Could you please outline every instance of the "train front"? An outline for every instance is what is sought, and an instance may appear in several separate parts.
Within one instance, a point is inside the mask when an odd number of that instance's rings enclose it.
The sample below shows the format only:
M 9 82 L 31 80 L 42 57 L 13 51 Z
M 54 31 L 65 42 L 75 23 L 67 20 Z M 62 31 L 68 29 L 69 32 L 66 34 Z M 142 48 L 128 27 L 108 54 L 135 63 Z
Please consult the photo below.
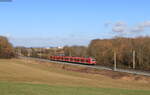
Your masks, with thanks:
M 94 58 L 90 58 L 91 62 L 90 60 L 90 64 L 95 65 L 96 65 L 96 59 Z

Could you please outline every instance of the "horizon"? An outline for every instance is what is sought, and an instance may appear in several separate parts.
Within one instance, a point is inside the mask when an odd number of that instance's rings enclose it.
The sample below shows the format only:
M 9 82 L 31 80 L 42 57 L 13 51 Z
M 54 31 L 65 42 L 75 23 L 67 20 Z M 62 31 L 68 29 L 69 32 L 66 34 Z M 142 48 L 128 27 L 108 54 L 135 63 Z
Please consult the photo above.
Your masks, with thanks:
M 49 46 L 51 45 L 47 46 L 26 46 L 20 45 L 14 47 L 19 47 L 32 48 L 55 48 L 64 47 L 68 46 L 66 47 L 70 46 L 68 47 L 73 46 L 81 46 L 88 47 L 88 46 L 92 40 L 110 40 L 118 38 L 132 39 L 141 38 L 145 38 L 149 37 L 150 39 L 150 36 L 148 35 L 144 36 L 142 36 L 130 37 L 115 36 L 111 38 L 102 38 L 94 39 L 90 40 L 88 44 L 86 45 L 74 45 L 76 44 L 72 45 L 68 45 L 58 46 L 60 45 L 56 46 Z M 10 41 L 9 37 L 8 40 Z M 5 36 L 4 35 L 4 37 L 5 37 Z
M 43 0 L 21 0 L 23 1 L 16 0 L 12 0 L 12 2 L 0 2 L 0 9 L 2 14 L 0 16 L 1 23 L 0 24 L 1 28 L 0 29 L 0 35 L 8 37 L 10 41 L 14 46 L 37 47 L 52 47 L 63 46 L 82 45 L 87 46 L 91 40 L 96 39 L 108 39 L 112 38 L 116 36 L 127 37 L 150 36 L 150 16 L 149 18 L 150 13 L 149 9 L 150 9 L 149 5 L 150 1 L 144 0 L 138 0 L 140 1 L 134 0 L 130 1 L 130 0 L 123 1 L 115 0 L 108 1 L 90 0 L 50 0 L 49 1 Z

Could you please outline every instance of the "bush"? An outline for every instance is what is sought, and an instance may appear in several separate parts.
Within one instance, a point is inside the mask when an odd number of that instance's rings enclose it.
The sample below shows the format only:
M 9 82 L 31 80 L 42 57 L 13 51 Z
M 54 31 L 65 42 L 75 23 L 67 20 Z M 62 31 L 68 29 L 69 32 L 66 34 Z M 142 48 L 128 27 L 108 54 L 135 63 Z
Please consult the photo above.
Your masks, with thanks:
M 9 42 L 7 38 L 2 36 L 0 36 L 0 58 L 11 58 L 15 56 L 14 50 L 12 44 L 10 43 Z

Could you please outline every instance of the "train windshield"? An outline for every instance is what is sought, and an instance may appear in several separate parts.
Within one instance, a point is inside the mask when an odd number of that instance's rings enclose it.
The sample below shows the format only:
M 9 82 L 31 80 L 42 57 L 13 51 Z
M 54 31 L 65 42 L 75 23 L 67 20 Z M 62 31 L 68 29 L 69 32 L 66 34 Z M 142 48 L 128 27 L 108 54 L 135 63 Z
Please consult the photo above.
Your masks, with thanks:
M 92 59 L 92 61 L 96 61 L 96 59 Z

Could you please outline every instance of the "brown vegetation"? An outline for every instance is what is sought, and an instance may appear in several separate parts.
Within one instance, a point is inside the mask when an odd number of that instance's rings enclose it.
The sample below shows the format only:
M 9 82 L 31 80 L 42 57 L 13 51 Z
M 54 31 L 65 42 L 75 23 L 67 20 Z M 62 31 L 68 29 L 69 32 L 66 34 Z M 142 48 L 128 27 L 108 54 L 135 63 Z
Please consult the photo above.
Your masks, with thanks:
M 15 56 L 13 48 L 14 47 L 10 44 L 12 43 L 9 43 L 8 39 L 6 37 L 0 36 L 0 58 L 11 58 Z
M 87 51 L 87 47 L 81 46 L 72 46 L 68 47 L 70 46 L 65 46 L 64 49 L 65 56 L 73 56 L 84 57 L 88 56 Z
M 137 38 L 123 38 L 105 39 L 101 40 L 101 39 L 92 40 L 88 48 L 88 54 L 91 56 L 95 57 L 97 59 L 97 63 L 100 65 L 104 65 L 111 66 L 113 65 L 113 53 L 116 52 L 117 54 L 117 66 L 126 68 L 130 68 L 132 67 L 133 55 L 133 51 L 137 52 L 136 53 L 136 69 L 149 70 L 150 70 L 150 37 L 139 37 Z
M 42 48 L 21 48 L 21 53 L 26 56 L 38 57 L 43 58 L 50 58 L 48 57 L 52 55 L 63 56 L 61 55 L 70 56 L 87 57 L 91 57 L 96 58 L 97 62 L 97 65 L 102 65 L 106 66 L 113 67 L 114 61 L 114 51 L 117 55 L 117 67 L 120 68 L 131 69 L 133 66 L 133 51 L 135 51 L 135 69 L 145 70 L 149 71 L 150 69 L 150 37 L 143 37 L 133 38 L 129 38 L 115 37 L 117 38 L 109 39 L 98 39 L 92 40 L 88 47 L 84 46 L 66 46 L 62 49 L 56 48 L 48 48 L 50 49 Z
M 143 89 L 148 90 L 150 89 L 150 85 L 148 85 L 150 82 L 150 78 L 148 77 L 136 75 L 135 76 L 131 74 L 121 73 L 121 74 L 116 72 L 106 71 L 87 68 L 80 66 L 73 66 L 69 65 L 59 64 L 52 63 L 26 59 L 21 60 L 19 59 L 13 59 L 9 60 L 1 59 L 0 62 L 0 81 L 5 81 L 22 82 L 39 83 L 44 84 L 57 85 L 76 86 L 98 87 L 109 88 L 117 88 L 136 89 Z

